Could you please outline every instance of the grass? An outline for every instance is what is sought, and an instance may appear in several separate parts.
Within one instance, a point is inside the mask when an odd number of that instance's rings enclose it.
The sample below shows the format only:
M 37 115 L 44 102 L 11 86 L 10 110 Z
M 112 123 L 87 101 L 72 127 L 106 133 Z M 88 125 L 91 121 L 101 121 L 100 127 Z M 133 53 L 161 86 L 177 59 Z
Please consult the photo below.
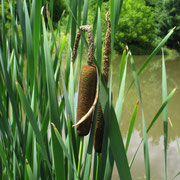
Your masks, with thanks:
M 110 75 L 108 88 L 101 74 L 102 72 L 103 47 L 102 42 L 101 16 L 102 0 L 99 0 L 97 4 L 97 11 L 94 17 L 93 30 L 96 50 L 94 63 L 98 65 L 100 85 L 99 98 L 104 116 L 105 124 L 102 148 L 102 153 L 98 154 L 94 153 L 93 148 L 95 129 L 96 113 L 95 109 L 91 130 L 89 136 L 80 138 L 77 134 L 76 129 L 71 126 L 76 123 L 76 110 L 77 104 L 74 100 L 79 81 L 78 72 L 81 68 L 83 51 L 87 50 L 87 42 L 85 34 L 81 33 L 82 36 L 79 47 L 76 62 L 71 62 L 71 52 L 74 45 L 75 37 L 76 33 L 82 24 L 86 24 L 88 17 L 88 1 L 75 0 L 65 1 L 69 10 L 66 32 L 62 32 L 61 24 L 58 25 L 56 30 L 53 29 L 51 20 L 52 12 L 52 8 L 46 10 L 47 17 L 44 21 L 45 9 L 41 15 L 42 0 L 35 0 L 29 1 L 31 6 L 27 6 L 26 1 L 17 0 L 17 11 L 13 0 L 9 2 L 11 9 L 11 36 L 6 35 L 6 20 L 4 14 L 4 0 L 0 0 L 2 4 L 1 27 L 0 68 L 0 90 L 1 94 L 0 99 L 0 179 L 91 179 L 111 179 L 114 163 L 116 164 L 120 179 L 132 180 L 132 176 L 130 170 L 140 146 L 143 141 L 144 147 L 145 171 L 146 179 L 150 179 L 150 160 L 148 144 L 148 133 L 163 111 L 164 134 L 165 177 L 167 177 L 167 138 L 168 134 L 167 127 L 167 113 L 169 100 L 174 96 L 175 89 L 168 96 L 167 91 L 164 55 L 162 55 L 162 77 L 163 81 L 162 86 L 162 106 L 157 110 L 157 114 L 153 117 L 150 126 L 146 129 L 145 115 L 143 109 L 143 100 L 141 96 L 141 90 L 139 82 L 139 76 L 145 68 L 152 60 L 155 55 L 159 52 L 175 29 L 171 30 L 147 59 L 140 69 L 136 70 L 134 63 L 133 56 L 127 48 L 124 51 L 121 61 L 118 98 L 117 98 L 115 108 L 112 102 L 112 70 L 111 62 L 114 52 L 114 39 L 116 31 L 116 26 L 121 12 L 122 0 L 110 0 L 111 24 L 111 44 L 112 52 L 110 58 Z M 134 155 L 130 165 L 127 159 L 127 152 L 136 119 L 136 115 L 138 107 L 138 103 L 135 105 L 129 127 L 127 140 L 125 145 L 119 128 L 123 103 L 134 82 L 135 82 L 139 93 L 139 99 L 142 111 L 143 127 L 143 138 Z M 125 92 L 127 61 L 131 61 L 134 78 L 128 90 Z M 63 38 L 58 37 L 61 33 L 65 34 Z M 63 70 L 62 63 L 66 64 L 66 68 Z M 63 53 L 67 52 L 66 59 Z M 66 36 L 70 37 L 67 42 Z M 61 22 L 64 15 L 62 15 Z

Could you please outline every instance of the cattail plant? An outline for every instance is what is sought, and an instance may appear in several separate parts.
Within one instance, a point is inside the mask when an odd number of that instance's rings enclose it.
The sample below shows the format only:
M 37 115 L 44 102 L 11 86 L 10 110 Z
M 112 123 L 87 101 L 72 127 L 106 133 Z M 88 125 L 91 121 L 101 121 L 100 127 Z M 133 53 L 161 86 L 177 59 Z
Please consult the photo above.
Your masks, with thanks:
M 95 151 L 98 153 L 101 153 L 103 137 L 104 129 L 104 119 L 102 111 L 100 102 L 98 102 L 97 110 L 96 125 L 95 133 L 94 144 Z M 109 56 L 111 52 L 111 29 L 110 16 L 108 20 L 108 27 L 106 32 L 105 41 L 104 55 L 103 60 L 103 76 L 106 82 L 106 84 L 108 83 L 109 67 Z M 108 11 L 107 16 L 109 16 L 109 12 Z
M 72 126 L 77 126 L 77 135 L 81 137 L 80 142 L 78 168 L 77 174 L 77 178 L 80 178 L 81 160 L 82 158 L 83 140 L 82 136 L 84 136 L 88 134 L 90 130 L 91 126 L 92 116 L 94 110 L 98 99 L 98 93 L 99 89 L 98 87 L 99 85 L 97 76 L 98 72 L 97 68 L 96 67 L 93 63 L 94 57 L 94 43 L 92 31 L 91 26 L 87 25 L 84 25 L 79 28 L 83 31 L 87 31 L 88 35 L 88 62 L 87 60 L 88 65 L 86 65 L 82 68 L 80 76 L 79 92 L 78 96 L 77 117 L 77 124 Z M 78 31 L 76 38 L 72 54 L 72 60 L 74 61 L 75 59 L 78 46 L 81 34 Z
M 79 136 L 84 136 L 88 134 L 90 130 L 92 117 L 93 110 L 94 110 L 97 99 L 98 90 L 96 90 L 97 78 L 97 69 L 95 65 L 93 64 L 94 56 L 94 43 L 91 26 L 88 25 L 82 26 L 79 28 L 83 31 L 87 31 L 88 33 L 88 65 L 83 66 L 81 71 L 80 78 L 79 91 L 78 98 L 77 117 L 77 124 L 73 126 L 77 126 L 77 132 Z M 75 60 L 77 50 L 80 38 L 80 34 L 78 31 L 76 38 L 75 43 L 72 54 L 72 60 Z

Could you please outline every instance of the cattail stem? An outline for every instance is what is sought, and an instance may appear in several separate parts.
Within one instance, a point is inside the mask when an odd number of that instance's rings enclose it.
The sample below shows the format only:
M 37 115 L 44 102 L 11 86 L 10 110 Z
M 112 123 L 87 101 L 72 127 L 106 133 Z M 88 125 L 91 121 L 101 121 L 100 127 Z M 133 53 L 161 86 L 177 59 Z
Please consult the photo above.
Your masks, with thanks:
M 99 167 L 101 154 L 99 152 L 97 155 L 97 160 L 96 173 L 96 180 L 98 179 Z
M 82 157 L 83 147 L 84 137 L 81 137 L 80 140 L 80 145 L 79 152 L 78 165 L 77 178 L 76 180 L 79 180 L 80 179 L 81 165 Z
M 109 11 L 106 16 L 106 18 L 108 22 L 108 27 L 106 32 L 105 41 L 104 55 L 103 60 L 103 69 L 102 73 L 104 78 L 106 82 L 106 84 L 108 84 L 109 70 L 109 63 L 111 51 L 111 24 Z M 98 102 L 97 111 L 96 127 L 95 132 L 95 138 L 94 144 L 95 150 L 97 153 L 101 153 L 103 137 L 104 129 L 104 116 L 102 112 L 100 101 Z

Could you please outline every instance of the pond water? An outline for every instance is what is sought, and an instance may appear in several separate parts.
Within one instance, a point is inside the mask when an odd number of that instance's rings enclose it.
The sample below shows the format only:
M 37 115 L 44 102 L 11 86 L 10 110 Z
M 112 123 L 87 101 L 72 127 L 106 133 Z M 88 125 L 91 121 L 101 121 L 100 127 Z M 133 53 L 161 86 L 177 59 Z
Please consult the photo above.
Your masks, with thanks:
M 168 148 L 167 152 L 168 170 L 168 179 L 172 179 L 180 170 L 180 158 L 177 147 L 176 140 L 180 143 L 180 57 L 178 57 L 169 59 L 165 62 L 166 66 L 167 77 L 168 95 L 172 89 L 176 88 L 175 94 L 168 104 L 168 115 L 174 127 L 173 129 L 169 123 L 168 134 Z M 162 104 L 162 75 L 161 56 L 156 56 L 150 63 L 139 77 L 142 94 L 143 106 L 145 115 L 146 127 L 148 127 L 150 123 L 159 109 Z M 164 179 L 164 148 L 163 125 L 162 114 L 157 121 L 151 129 L 148 134 L 149 152 L 150 157 L 151 179 L 154 180 L 159 180 Z M 139 99 L 138 93 L 135 84 L 134 84 L 124 101 L 122 114 L 120 128 L 125 142 L 132 112 L 136 103 Z M 128 152 L 128 158 L 129 162 L 130 162 L 142 138 L 142 127 L 141 106 L 139 106 L 137 117 L 134 130 L 129 147 Z M 138 180 L 145 179 L 143 144 L 141 147 L 133 164 L 131 170 L 133 180 Z M 113 97 L 114 105 L 118 95 L 118 84 L 120 63 L 121 57 L 119 56 L 115 56 L 113 62 Z M 133 79 L 133 77 L 130 63 L 128 63 L 126 82 L 126 92 Z M 137 70 L 140 68 L 145 61 L 148 56 L 134 56 L 135 65 Z M 118 174 L 116 168 L 114 169 L 113 178 L 114 180 L 119 179 Z M 180 177 L 175 178 L 180 180 Z

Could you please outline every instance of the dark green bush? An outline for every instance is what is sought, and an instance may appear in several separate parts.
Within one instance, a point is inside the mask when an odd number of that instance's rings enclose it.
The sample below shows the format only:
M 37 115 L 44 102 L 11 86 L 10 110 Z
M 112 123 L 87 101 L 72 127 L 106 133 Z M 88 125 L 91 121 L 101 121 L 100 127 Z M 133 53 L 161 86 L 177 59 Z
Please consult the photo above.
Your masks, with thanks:
M 170 0 L 162 1 L 158 0 L 156 3 L 156 17 L 158 25 L 159 32 L 158 34 L 161 38 L 165 36 L 168 32 L 171 29 L 176 26 L 176 30 L 175 31 L 168 41 L 167 43 L 167 47 L 172 49 L 176 49 L 179 50 L 178 40 L 179 42 L 180 40 L 180 1 L 178 0 Z
M 149 6 L 146 6 L 146 4 L 144 0 L 137 0 L 135 1 L 131 0 L 127 0 L 123 2 L 122 10 L 120 19 L 118 24 L 117 31 L 115 38 L 115 49 L 119 52 L 120 52 L 124 49 L 125 45 L 129 45 L 128 46 L 134 54 L 145 54 L 151 51 L 154 47 L 156 38 L 157 38 L 156 33 L 157 31 L 155 21 L 153 8 Z
M 53 0 L 53 8 L 51 7 L 51 3 L 50 1 L 52 0 L 44 0 L 43 4 L 45 5 L 47 4 L 49 5 L 50 13 L 52 9 L 53 11 L 53 21 L 55 25 L 60 19 L 61 15 L 64 10 L 66 11 L 67 9 L 66 4 L 64 0 Z

